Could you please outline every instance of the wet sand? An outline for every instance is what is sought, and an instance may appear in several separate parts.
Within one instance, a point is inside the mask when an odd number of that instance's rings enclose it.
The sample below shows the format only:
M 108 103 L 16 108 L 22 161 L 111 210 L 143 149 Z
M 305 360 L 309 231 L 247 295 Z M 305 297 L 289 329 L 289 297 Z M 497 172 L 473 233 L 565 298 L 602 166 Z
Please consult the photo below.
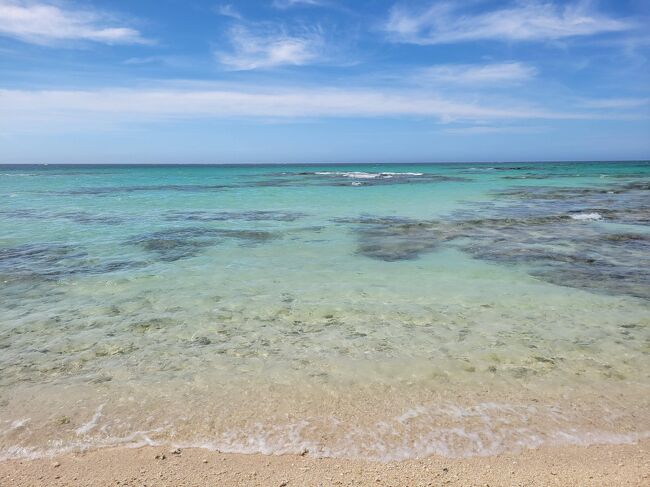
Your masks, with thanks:
M 419 460 L 386 463 L 286 455 L 278 456 L 227 454 L 200 449 L 173 450 L 161 447 L 125 448 L 111 448 L 38 460 L 14 460 L 0 463 L 0 486 L 170 486 L 242 485 L 247 486 L 327 486 L 331 485 L 430 486 L 447 485 L 470 486 L 547 486 L 551 485 L 650 486 L 650 439 L 635 444 L 556 447 L 548 447 L 523 451 L 517 454 L 451 459 L 435 456 Z

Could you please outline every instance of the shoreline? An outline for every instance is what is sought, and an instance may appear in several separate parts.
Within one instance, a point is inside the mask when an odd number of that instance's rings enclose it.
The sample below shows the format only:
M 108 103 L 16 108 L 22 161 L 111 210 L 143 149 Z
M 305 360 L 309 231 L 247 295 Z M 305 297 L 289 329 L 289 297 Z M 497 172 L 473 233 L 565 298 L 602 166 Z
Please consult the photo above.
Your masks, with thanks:
M 633 444 L 543 447 L 524 450 L 515 454 L 505 454 L 486 457 L 449 458 L 434 456 L 421 459 L 386 463 L 361 460 L 288 455 L 232 454 L 197 448 L 177 449 L 161 446 L 149 446 L 136 448 L 114 447 L 33 460 L 19 459 L 0 462 L 0 486 L 93 486 L 116 485 L 126 486 L 145 485 L 194 486 L 215 485 L 274 486 L 359 485 L 403 485 L 416 486 L 439 485 L 524 485 L 528 486 L 567 485 L 624 485 L 637 486 L 650 484 L 650 439 Z

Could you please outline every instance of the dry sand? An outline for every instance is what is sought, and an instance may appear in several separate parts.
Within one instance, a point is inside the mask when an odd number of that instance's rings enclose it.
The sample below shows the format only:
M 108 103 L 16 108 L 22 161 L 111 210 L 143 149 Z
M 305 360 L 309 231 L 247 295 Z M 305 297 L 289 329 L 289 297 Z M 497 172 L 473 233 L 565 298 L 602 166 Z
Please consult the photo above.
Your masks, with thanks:
M 398 486 L 551 486 L 555 485 L 590 486 L 650 486 L 650 439 L 634 445 L 609 445 L 582 447 L 575 446 L 526 450 L 518 454 L 454 459 L 435 457 L 420 460 L 390 463 L 381 463 L 351 460 L 313 458 L 308 456 L 277 456 L 226 454 L 199 449 L 172 450 L 160 447 L 102 449 L 89 452 L 35 460 L 13 460 L 0 463 L 0 487 L 29 486 L 273 486 L 277 487 L 347 485 Z

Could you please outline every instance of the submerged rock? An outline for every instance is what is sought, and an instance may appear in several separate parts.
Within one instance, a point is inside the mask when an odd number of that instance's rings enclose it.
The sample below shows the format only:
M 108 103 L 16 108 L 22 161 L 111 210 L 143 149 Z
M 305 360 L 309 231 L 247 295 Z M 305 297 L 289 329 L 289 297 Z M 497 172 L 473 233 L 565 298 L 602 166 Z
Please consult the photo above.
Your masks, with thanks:
M 212 343 L 210 339 L 204 336 L 201 336 L 193 338 L 192 343 L 196 344 L 197 345 L 209 345 Z

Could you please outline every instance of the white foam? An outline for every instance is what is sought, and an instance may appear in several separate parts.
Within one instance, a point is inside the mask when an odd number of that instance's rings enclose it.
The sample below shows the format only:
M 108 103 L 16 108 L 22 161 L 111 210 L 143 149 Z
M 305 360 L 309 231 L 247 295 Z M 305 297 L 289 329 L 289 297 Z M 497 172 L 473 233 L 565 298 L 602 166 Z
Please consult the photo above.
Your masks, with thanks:
M 8 431 L 10 432 L 24 427 L 30 420 L 30 418 L 25 418 L 23 419 L 19 419 L 12 421 L 9 427 Z
M 344 171 L 322 171 L 320 172 L 315 172 L 316 175 L 334 176 L 338 176 L 357 179 L 389 179 L 394 177 L 411 176 L 423 176 L 425 173 L 407 172 L 386 172 L 374 173 L 355 171 L 346 172 Z
M 379 174 L 385 175 L 396 176 L 394 175 L 400 176 L 404 175 L 405 176 L 420 176 L 424 175 L 424 173 L 412 172 L 384 172 Z
M 541 432 L 535 429 L 522 426 L 507 428 L 496 428 L 491 425 L 473 426 L 431 427 L 415 436 L 404 434 L 405 430 L 387 422 L 376 423 L 375 429 L 350 428 L 341 440 L 326 444 L 306 436 L 310 427 L 306 423 L 269 427 L 259 427 L 252 430 L 240 430 L 230 431 L 216 438 L 192 442 L 174 443 L 174 446 L 185 448 L 202 448 L 223 453 L 279 455 L 296 455 L 305 453 L 318 458 L 333 458 L 360 459 L 383 462 L 402 461 L 428 457 L 434 455 L 450 458 L 466 458 L 478 456 L 492 456 L 507 453 L 513 453 L 526 449 L 534 449 L 545 445 L 552 446 L 611 444 L 633 444 L 650 436 L 650 432 L 630 433 L 623 434 L 605 431 L 589 431 L 570 428 L 566 430 L 557 429 Z
M 270 426 L 259 424 L 251 429 L 230 430 L 214 438 L 183 441 L 157 441 L 150 438 L 146 432 L 138 431 L 123 437 L 108 437 L 86 441 L 51 444 L 44 448 L 16 445 L 0 450 L 0 460 L 51 457 L 67 453 L 119 446 L 133 448 L 148 446 L 170 446 L 184 448 L 196 448 L 236 454 L 295 455 L 307 453 L 315 458 L 331 458 L 360 459 L 383 462 L 402 461 L 428 457 L 434 455 L 450 458 L 466 458 L 478 456 L 490 456 L 538 448 L 545 445 L 551 446 L 611 444 L 633 444 L 650 437 L 650 432 L 621 433 L 598 430 L 590 431 L 572 428 L 541 431 L 524 426 L 496 429 L 494 425 L 437 427 L 433 425 L 413 436 L 403 428 L 390 422 L 379 422 L 372 428 L 367 429 L 351 426 L 343 437 L 332 443 L 326 444 L 310 435 L 310 422 L 300 421 L 292 424 Z
M 136 431 L 122 437 L 111 437 L 95 438 L 87 440 L 65 442 L 59 440 L 49 442 L 48 446 L 42 448 L 33 446 L 14 445 L 0 450 L 0 461 L 4 461 L 18 459 L 31 459 L 48 458 L 74 452 L 81 452 L 96 449 L 115 447 L 138 448 L 148 446 L 158 446 L 164 443 L 150 439 L 149 435 L 153 433 L 159 433 L 162 428 L 158 428 L 148 431 Z
M 98 435 L 98 429 L 78 440 L 49 442 L 43 449 L 20 444 L 0 450 L 0 460 L 12 458 L 35 458 L 118 445 L 129 447 L 168 445 L 184 448 L 196 447 L 228 453 L 277 455 L 306 453 L 315 457 L 362 459 L 385 462 L 422 458 L 435 455 L 451 458 L 497 455 L 545 446 L 612 444 L 629 444 L 650 437 L 650 431 L 625 432 L 579 427 L 573 420 L 570 413 L 563 414 L 556 407 L 533 405 L 484 402 L 469 406 L 446 403 L 425 406 L 420 404 L 404 410 L 401 414 L 362 426 L 354 422 L 347 422 L 333 416 L 317 416 L 295 420 L 287 418 L 256 422 L 246 426 L 223 430 L 206 437 L 179 439 L 174 431 L 164 428 L 167 434 L 151 439 L 150 433 L 162 433 L 163 428 L 147 431 L 139 431 L 120 437 Z M 101 415 L 101 405 L 90 422 L 78 429 L 87 432 L 93 430 Z
M 75 432 L 78 436 L 86 434 L 97 426 L 98 422 L 102 415 L 102 410 L 105 404 L 101 404 L 97 409 L 95 413 L 89 422 L 85 423 L 75 430 Z
M 597 221 L 602 219 L 603 217 L 599 213 L 593 212 L 591 213 L 584 213 L 574 214 L 570 215 L 571 218 L 575 220 L 584 221 Z
M 408 420 L 416 418 L 426 412 L 426 407 L 418 406 L 414 408 L 406 411 L 401 415 L 397 416 L 395 419 L 400 423 L 406 423 Z

